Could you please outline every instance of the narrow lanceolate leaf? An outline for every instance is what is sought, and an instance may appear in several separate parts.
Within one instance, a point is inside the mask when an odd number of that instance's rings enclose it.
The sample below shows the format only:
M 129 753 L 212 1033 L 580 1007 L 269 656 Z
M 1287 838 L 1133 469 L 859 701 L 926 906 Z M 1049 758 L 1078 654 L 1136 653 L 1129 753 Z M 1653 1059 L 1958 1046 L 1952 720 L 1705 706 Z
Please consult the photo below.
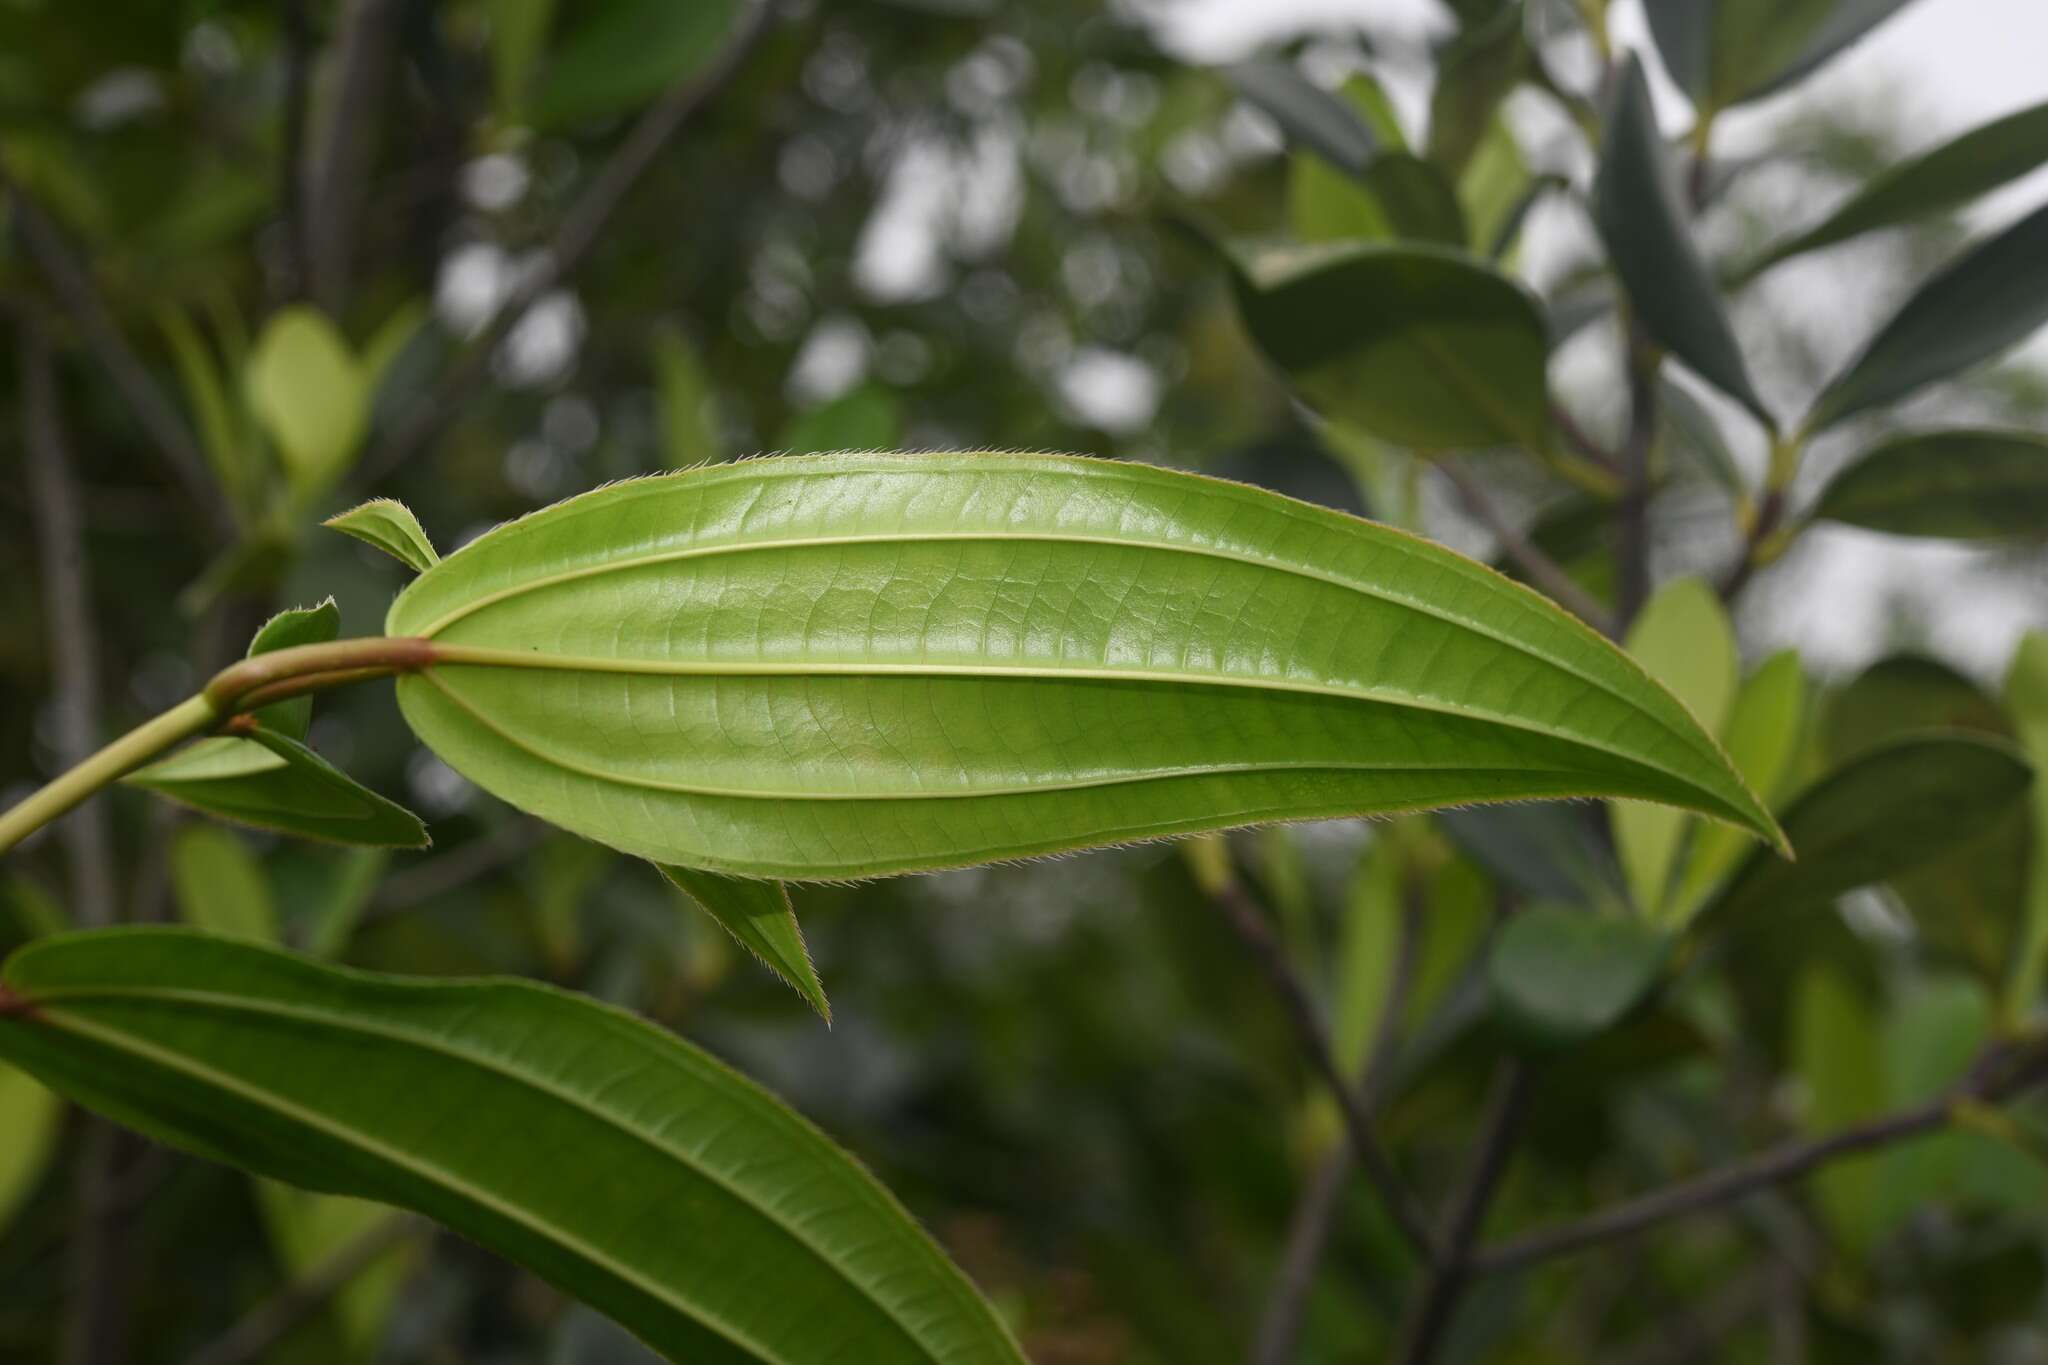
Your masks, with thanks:
M 1898 225 L 1963 204 L 2027 174 L 2048 162 L 2048 103 L 2042 103 L 1988 123 L 1880 173 L 1819 224 L 1776 247 L 1753 268 L 1752 275 L 1792 257 L 1842 242 L 1867 232 Z
M 1593 194 L 1593 214 L 1614 269 L 1645 332 L 1699 375 L 1751 410 L 1769 427 L 1774 420 L 1755 388 L 1723 308 L 1718 286 L 1694 244 L 1676 177 L 1655 119 L 1649 89 L 1640 62 L 1632 58 L 1622 77 Z
M 363 541 L 394 557 L 417 572 L 423 572 L 439 560 L 438 553 L 410 509 L 393 498 L 372 499 L 325 521 L 323 525 Z
M 483 535 L 415 581 L 391 607 L 389 633 L 432 640 L 435 664 L 398 680 L 400 707 L 423 740 L 461 773 L 513 804 L 593 840 L 654 861 L 767 879 L 847 878 L 926 870 L 1270 821 L 1551 796 L 1606 794 L 1670 801 L 1774 835 L 1770 818 L 1680 704 L 1601 637 L 1539 596 L 1427 541 L 1260 490 L 1146 466 L 1058 456 L 961 453 L 795 457 L 717 466 L 602 488 Z
M 1727 923 L 1755 913 L 1778 913 L 1825 902 L 1848 891 L 1907 872 L 1978 835 L 2022 798 L 2033 780 L 2033 770 L 2010 745 L 1956 735 L 1912 738 L 1876 748 L 1840 767 L 1794 801 L 1782 817 L 1786 833 L 1801 855 L 1797 864 L 1752 855 L 1703 914 Z
M 1814 432 L 1870 407 L 1897 401 L 1925 384 L 1948 377 L 2006 350 L 2048 321 L 2048 207 L 2044 207 L 1971 250 L 1920 287 L 1818 399 L 1805 425 Z
M 280 952 L 178 930 L 142 929 L 64 936 L 17 951 L 0 976 L 13 1007 L 0 1014 L 0 1054 L 90 1107 L 172 1145 L 299 1185 L 415 1209 L 516 1262 L 619 1321 L 673 1360 L 693 1362 L 884 1362 L 1021 1365 L 1022 1357 L 990 1309 L 878 1182 L 798 1115 L 706 1053 L 627 1014 L 523 981 L 446 983 L 345 971 Z
M 1389 440 L 1423 449 L 1517 445 L 1539 450 L 1548 444 L 1547 338 L 1541 305 L 1511 278 L 1460 252 L 1418 245 L 1372 245 L 1343 250 L 1304 251 L 1292 262 L 1235 277 L 1241 316 L 1253 339 L 1308 403 L 1326 416 Z
M 1891 534 L 1966 539 L 2048 536 L 2048 437 L 2024 431 L 1955 429 L 1900 436 L 1887 440 L 1839 473 L 1820 495 L 1813 515 Z
M 780 882 L 727 876 L 690 867 L 660 865 L 662 874 L 721 924 L 734 939 L 793 987 L 820 1016 L 830 1023 L 830 1006 L 809 954 L 787 890 Z
M 289 609 L 275 614 L 258 630 L 247 650 L 247 658 L 279 649 L 330 642 L 338 637 L 340 626 L 339 610 L 333 598 L 329 597 L 314 607 Z M 304 740 L 310 724 L 312 698 L 307 696 L 274 703 L 254 713 L 260 724 L 296 740 Z
M 430 841 L 418 817 L 353 780 L 301 743 L 266 729 L 257 729 L 250 738 L 207 738 L 124 777 L 124 781 L 234 822 L 298 836 L 341 843 L 397 847 L 425 847 Z

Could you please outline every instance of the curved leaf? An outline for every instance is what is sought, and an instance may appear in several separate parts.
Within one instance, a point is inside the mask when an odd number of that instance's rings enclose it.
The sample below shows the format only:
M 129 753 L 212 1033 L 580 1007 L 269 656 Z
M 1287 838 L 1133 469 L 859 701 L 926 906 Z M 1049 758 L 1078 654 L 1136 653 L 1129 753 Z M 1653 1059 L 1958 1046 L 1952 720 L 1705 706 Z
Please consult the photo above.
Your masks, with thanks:
M 221 737 L 204 739 L 121 779 L 229 821 L 304 837 L 342 843 L 396 847 L 425 847 L 430 841 L 417 816 L 356 782 L 301 743 L 261 727 L 248 738 Z
M 390 609 L 388 631 L 433 640 L 437 664 L 398 680 L 400 707 L 424 742 L 487 791 L 585 837 L 652 860 L 768 879 L 829 879 L 925 870 L 1276 820 L 1599 792 L 1671 801 L 1772 834 L 1772 822 L 1682 706 L 1609 643 L 1541 597 L 1425 540 L 1253 488 L 1135 464 L 1028 454 L 843 455 L 748 461 L 619 484 L 580 496 L 480 537 L 413 582 Z
M 1719 288 L 1692 240 L 1690 224 L 1655 116 L 1641 62 L 1632 57 L 1622 77 L 1592 194 L 1592 212 L 1613 267 L 1645 332 L 1700 376 L 1751 410 L 1768 428 L 1775 421 L 1754 386 L 1723 308 Z
M 438 553 L 410 509 L 393 498 L 372 499 L 326 520 L 323 525 L 363 541 L 392 556 L 417 572 L 423 572 L 439 560 Z
M 1792 803 L 1783 816 L 1783 826 L 1800 860 L 1791 864 L 1760 850 L 1752 855 L 1703 914 L 1728 922 L 1755 913 L 1791 911 L 1906 872 L 1977 835 L 2025 794 L 2034 772 L 2010 745 L 1960 736 L 1910 738 L 1874 749 L 1837 769 Z
M 1424 449 L 1518 445 L 1540 450 L 1548 444 L 1547 340 L 1542 306 L 1512 279 L 1461 253 L 1433 247 L 1375 245 L 1304 253 L 1291 266 L 1271 268 L 1257 281 L 1242 273 L 1235 277 L 1240 310 L 1249 334 L 1308 402 L 1326 415 L 1392 441 Z
M 1379 149 L 1380 139 L 1362 116 L 1342 98 L 1310 82 L 1292 62 L 1273 59 L 1254 59 L 1230 66 L 1225 73 L 1238 94 L 1274 119 L 1288 140 L 1310 149 L 1334 166 L 1356 175 L 1362 172 Z
M 1967 539 L 2048 536 L 2048 437 L 2022 431 L 1954 429 L 1894 437 L 1884 442 L 1837 474 L 1820 495 L 1812 515 L 1891 534 Z
M 661 873 L 715 919 L 739 943 L 796 990 L 828 1024 L 832 1011 L 811 959 L 786 888 L 780 882 L 731 877 L 694 868 L 660 864 Z
M 1580 1042 L 1615 1024 L 1649 992 L 1669 955 L 1670 940 L 1643 921 L 1542 904 L 1512 917 L 1495 940 L 1487 966 L 1496 1013 L 1509 1031 L 1536 1047 L 1555 1047 Z
M 1752 276 L 1794 256 L 1827 247 L 1871 231 L 1904 223 L 1962 204 L 2021 177 L 2048 162 L 2048 103 L 2041 103 L 1966 132 L 1918 156 L 1885 169 L 1816 226 L 1774 248 L 1747 273 Z
M 1704 117 L 1731 105 L 1768 94 L 1805 75 L 1858 40 L 1906 4 L 1910 0 L 1645 0 L 1644 8 L 1655 44 L 1673 81 L 1690 95 Z
M 1989 240 L 1981 243 L 1920 287 L 1817 400 L 1805 426 L 1811 434 L 1867 408 L 1901 399 L 1916 389 L 2003 352 L 2048 321 L 2048 205 Z
M 894 1362 L 1021 1365 L 1022 1357 L 986 1304 L 878 1182 L 798 1115 L 705 1053 L 629 1015 L 552 989 L 515 981 L 444 983 L 342 970 L 276 951 L 178 930 L 129 929 L 45 939 L 11 957 L 0 980 L 23 1007 L 0 1017 L 0 1053 L 76 1099 L 171 1145 L 300 1185 L 414 1209 L 505 1255 L 618 1320 L 673 1359 L 697 1362 Z

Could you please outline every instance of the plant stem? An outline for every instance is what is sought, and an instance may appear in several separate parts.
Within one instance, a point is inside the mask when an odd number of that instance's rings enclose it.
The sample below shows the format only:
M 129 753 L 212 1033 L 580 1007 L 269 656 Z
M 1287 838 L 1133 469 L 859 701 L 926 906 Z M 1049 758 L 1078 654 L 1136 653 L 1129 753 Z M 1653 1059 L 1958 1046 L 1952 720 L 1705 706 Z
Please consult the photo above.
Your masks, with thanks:
M 202 691 L 102 748 L 0 815 L 0 854 L 119 778 L 186 739 L 203 733 L 235 714 L 269 702 L 366 679 L 416 670 L 432 662 L 436 651 L 429 641 L 406 637 L 370 637 L 273 651 L 244 659 L 216 674 Z

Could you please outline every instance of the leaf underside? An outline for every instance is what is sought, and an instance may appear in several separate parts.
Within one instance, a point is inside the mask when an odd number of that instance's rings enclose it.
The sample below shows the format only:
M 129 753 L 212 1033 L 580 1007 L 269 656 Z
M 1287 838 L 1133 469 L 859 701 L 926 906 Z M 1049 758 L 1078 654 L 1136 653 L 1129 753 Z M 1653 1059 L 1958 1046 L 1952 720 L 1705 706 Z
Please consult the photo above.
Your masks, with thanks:
M 483 535 L 418 578 L 393 604 L 387 630 L 435 640 L 442 662 L 398 682 L 400 705 L 417 734 L 452 766 L 501 798 L 593 840 L 656 861 L 769 879 L 837 879 L 934 869 L 1256 823 L 1532 798 L 1623 795 L 1684 805 L 1776 837 L 1771 820 L 1685 709 L 1607 641 L 1545 600 L 1471 561 L 1409 535 L 1241 485 L 1124 463 L 1027 454 L 846 455 L 756 460 L 610 486 Z

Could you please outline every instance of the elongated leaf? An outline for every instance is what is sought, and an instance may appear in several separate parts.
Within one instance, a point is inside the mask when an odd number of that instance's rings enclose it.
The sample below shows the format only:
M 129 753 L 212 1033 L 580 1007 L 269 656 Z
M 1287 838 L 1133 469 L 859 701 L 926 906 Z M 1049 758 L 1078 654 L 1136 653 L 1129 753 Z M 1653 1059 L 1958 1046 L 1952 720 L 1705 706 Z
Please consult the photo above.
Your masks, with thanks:
M 697 0 L 681 5 L 669 0 L 614 0 L 606 5 L 578 8 L 579 22 L 558 38 L 526 109 L 536 124 L 549 127 L 615 115 L 630 109 L 700 69 L 716 55 L 741 6 L 741 0 Z
M 660 872 L 715 919 L 742 946 L 757 957 L 801 995 L 821 1017 L 830 1023 L 831 1009 L 812 962 L 786 888 L 780 882 L 732 877 L 693 868 L 662 864 Z
M 1892 534 L 1967 539 L 2048 536 L 2048 438 L 2025 431 L 1953 429 L 1892 437 L 1840 472 L 1821 493 L 1813 515 Z
M 63 1092 L 161 1141 L 299 1185 L 415 1209 L 514 1260 L 613 1317 L 678 1362 L 1022 1362 L 994 1314 L 880 1185 L 799 1116 L 706 1054 L 632 1016 L 523 981 L 442 983 L 334 969 L 276 951 L 169 929 L 129 929 L 43 940 L 11 957 L 0 980 L 27 1008 L 0 1018 L 0 1052 Z
M 1771 821 L 1681 705 L 1597 634 L 1540 597 L 1459 556 L 1405 534 L 1247 487 L 1139 465 L 1026 454 L 844 455 L 726 464 L 599 489 L 480 537 L 416 580 L 391 607 L 387 630 L 433 641 L 436 664 L 398 680 L 400 707 L 428 746 L 486 790 L 585 837 L 655 861 L 781 880 L 858 877 L 974 863 L 1273 820 L 1592 792 L 1668 800 L 1771 834 Z
M 1683 578 L 1667 583 L 1651 598 L 1631 628 L 1626 648 L 1652 675 L 1666 684 L 1708 732 L 1719 734 L 1736 690 L 1739 662 L 1732 626 L 1714 590 L 1701 579 Z M 1666 806 L 1617 801 L 1611 811 L 1616 846 L 1634 904 L 1644 916 L 1659 917 L 1666 904 L 1688 817 Z
M 1949 376 L 2000 353 L 2048 322 L 2048 207 L 2044 207 L 1971 250 L 1921 286 L 1817 400 L 1805 426 L 1816 432 L 1862 410 L 1901 399 L 1921 386 Z
M 1792 864 L 1767 854 L 1751 856 L 1704 914 L 1728 922 L 1755 913 L 1787 913 L 1908 871 L 1978 834 L 2025 796 L 2034 772 L 2010 745 L 1958 735 L 1905 739 L 1869 751 L 1834 771 L 1794 801 L 1782 816 L 1785 830 L 1800 859 Z
M 430 842 L 419 817 L 355 782 L 304 745 L 281 734 L 259 729 L 251 738 L 208 738 L 128 775 L 122 780 L 231 821 L 303 837 L 343 843 L 397 847 L 424 847 Z
M 1597 914 L 1563 907 L 1538 905 L 1514 916 L 1496 939 L 1487 967 L 1496 1013 L 1510 1033 L 1541 1049 L 1581 1042 L 1618 1022 L 1650 990 L 1668 957 L 1670 942 L 1660 931 L 1638 920 Z
M 2048 164 L 2048 103 L 2042 103 L 1973 129 L 1918 156 L 1887 168 L 1816 226 L 1772 249 L 1751 271 L 1752 275 L 1794 256 L 1827 247 L 1871 231 L 1904 223 L 1963 204 Z
M 439 561 L 439 554 L 410 509 L 394 499 L 381 498 L 368 501 L 326 520 L 323 525 L 363 541 L 387 553 L 417 572 L 423 572 Z
M 1240 95 L 1274 119 L 1288 140 L 1309 148 L 1337 168 L 1360 175 L 1380 147 L 1380 138 L 1346 100 L 1310 82 L 1292 62 L 1259 58 L 1234 65 L 1225 73 Z
M 1728 106 L 1765 95 L 1807 74 L 1858 40 L 1906 4 L 1910 0 L 1645 0 L 1644 8 L 1655 43 L 1668 72 L 1706 116 Z
M 228 386 L 215 357 L 188 316 L 173 304 L 159 309 L 158 320 L 179 374 L 208 463 L 231 505 L 246 512 L 254 505 L 261 474 L 245 436 L 242 415 L 228 397 Z
M 272 616 L 251 640 L 246 657 L 281 649 L 333 641 L 339 636 L 340 614 L 334 598 L 330 597 L 313 607 L 289 609 Z M 313 698 L 308 696 L 274 703 L 255 712 L 258 723 L 296 740 L 303 740 L 309 728 Z
M 1239 307 L 1249 334 L 1308 402 L 1329 417 L 1393 441 L 1425 449 L 1518 445 L 1540 450 L 1548 444 L 1547 342 L 1542 308 L 1518 283 L 1462 253 L 1416 245 L 1376 246 L 1304 254 L 1293 267 L 1278 267 L 1263 277 L 1236 276 Z
M 374 499 L 325 520 L 322 525 L 372 546 L 419 573 L 437 562 L 440 556 L 408 507 L 393 499 Z
M 34 1188 L 47 1167 L 58 1137 L 62 1108 L 57 1096 L 36 1079 L 0 1062 L 0 1232 L 4 1232 L 10 1219 Z
M 358 360 L 336 327 L 323 313 L 309 307 L 295 306 L 277 313 L 264 328 L 250 359 L 247 380 L 252 407 L 277 444 L 294 487 L 304 496 L 325 488 L 340 476 L 359 445 L 369 419 L 369 386 Z
M 261 864 L 234 834 L 215 826 L 191 825 L 179 830 L 171 844 L 172 887 L 183 922 L 213 933 L 267 945 L 277 943 L 279 928 L 275 900 Z
M 1738 691 L 1724 730 L 1724 743 L 1733 762 L 1753 791 L 1771 803 L 1784 786 L 1798 748 L 1806 704 L 1806 683 L 1796 651 L 1785 650 L 1765 661 Z M 1706 824 L 1694 831 L 1693 843 L 1673 901 L 1675 922 L 1688 920 L 1718 882 L 1737 867 L 1747 841 L 1724 825 Z
M 1593 192 L 1593 214 L 1613 266 L 1646 333 L 1699 375 L 1755 413 L 1769 427 L 1775 421 L 1753 384 L 1724 310 L 1717 284 L 1695 246 L 1676 177 L 1657 126 L 1649 89 L 1640 62 L 1632 58 L 1623 74 Z

